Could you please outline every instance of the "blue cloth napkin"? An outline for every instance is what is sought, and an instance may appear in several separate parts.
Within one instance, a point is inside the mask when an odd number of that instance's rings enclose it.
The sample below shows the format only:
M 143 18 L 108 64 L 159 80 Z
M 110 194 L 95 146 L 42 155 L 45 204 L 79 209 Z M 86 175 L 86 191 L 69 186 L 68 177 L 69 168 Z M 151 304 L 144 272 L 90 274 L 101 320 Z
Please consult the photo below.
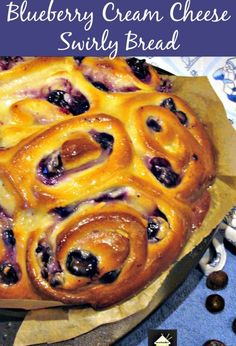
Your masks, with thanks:
M 147 334 L 149 329 L 177 329 L 178 337 L 178 346 L 202 346 L 208 339 L 217 339 L 223 342 L 228 346 L 236 346 L 236 334 L 233 333 L 231 325 L 236 316 L 236 277 L 235 273 L 236 263 L 236 256 L 228 251 L 227 262 L 224 270 L 226 271 L 229 277 L 229 281 L 228 285 L 223 291 L 216 292 L 224 297 L 225 301 L 225 307 L 223 311 L 217 314 L 213 314 L 207 311 L 205 307 L 205 300 L 209 294 L 216 293 L 206 287 L 206 279 L 202 274 L 199 269 L 194 269 L 187 279 L 182 285 L 167 301 L 132 332 L 117 343 L 117 346 L 148 346 Z

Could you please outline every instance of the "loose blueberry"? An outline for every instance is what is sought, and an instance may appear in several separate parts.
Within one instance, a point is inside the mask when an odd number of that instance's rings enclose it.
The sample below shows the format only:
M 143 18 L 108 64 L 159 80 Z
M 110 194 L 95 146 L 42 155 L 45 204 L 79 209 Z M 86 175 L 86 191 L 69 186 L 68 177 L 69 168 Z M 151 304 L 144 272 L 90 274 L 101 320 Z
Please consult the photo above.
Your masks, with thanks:
M 236 319 L 234 319 L 232 323 L 232 329 L 235 334 L 236 334 Z
M 96 142 L 100 144 L 102 149 L 106 150 L 109 149 L 111 150 L 113 147 L 114 140 L 113 136 L 107 133 L 106 133 L 100 132 L 102 133 L 96 133 L 93 137 Z
M 17 273 L 15 269 L 12 264 L 6 263 L 5 263 L 0 266 L 0 282 L 5 284 L 7 285 L 11 285 L 16 284 L 19 280 Z
M 212 290 L 219 290 L 223 289 L 227 286 L 228 282 L 228 274 L 221 270 L 217 271 L 215 271 L 210 274 L 207 278 L 206 283 L 207 287 Z
M 174 100 L 172 98 L 168 98 L 164 100 L 163 100 L 161 104 L 160 105 L 160 106 L 170 110 L 170 111 L 175 112 L 176 112 L 177 108 L 176 110 L 176 106 Z
M 107 87 L 107 86 L 100 82 L 93 82 L 93 84 L 92 82 L 93 86 L 102 91 L 108 92 L 109 90 Z
M 211 294 L 213 295 L 209 295 L 206 300 L 205 305 L 208 311 L 212 313 L 217 313 L 221 312 L 224 308 L 225 304 L 224 298 L 221 296 L 217 294 Z
M 176 111 L 174 112 L 178 119 L 182 125 L 186 125 L 188 121 L 186 114 L 184 112 L 177 110 L 179 111 Z
M 6 246 L 9 246 L 14 247 L 16 243 L 16 242 L 13 231 L 11 230 L 13 229 L 7 229 L 3 231 L 2 236 L 3 241 Z
M 128 64 L 135 76 L 141 80 L 143 80 L 150 76 L 150 74 L 149 70 L 148 65 L 144 59 L 142 60 L 135 58 L 128 58 L 130 59 L 126 59 L 127 64 Z
M 178 185 L 180 181 L 180 178 L 178 174 L 173 171 L 169 161 L 163 158 L 154 157 L 150 162 L 151 168 L 150 168 L 152 173 L 160 183 L 167 187 L 174 187 Z
M 52 209 L 52 212 L 58 215 L 62 218 L 66 218 L 72 214 L 75 210 L 76 209 L 72 206 L 66 206 L 64 207 L 59 207 Z
M 56 153 L 58 154 L 53 154 L 51 155 L 46 158 L 42 159 L 39 165 L 40 168 L 43 176 L 49 179 L 52 178 L 59 177 L 62 173 L 64 169 L 63 166 L 62 160 L 60 154 Z
M 160 229 L 160 224 L 157 219 L 156 221 L 154 218 L 150 217 L 148 220 L 147 233 L 149 241 L 150 240 L 158 240 L 157 235 Z
M 203 346 L 226 346 L 224 343 L 218 340 L 209 340 L 205 342 Z
M 115 270 L 108 272 L 103 275 L 99 280 L 101 283 L 105 284 L 112 283 L 116 280 L 120 273 L 120 270 Z
M 87 277 L 91 278 L 92 277 L 98 273 L 98 261 L 96 257 L 94 255 L 87 251 L 81 250 L 75 250 L 71 252 L 70 252 L 67 257 L 66 266 L 69 272 L 73 275 L 78 276 Z
M 193 153 L 192 158 L 194 161 L 198 161 L 198 157 L 195 153 L 194 155 Z
M 85 57 L 83 56 L 75 56 L 74 59 L 77 63 L 79 65 L 80 65 L 82 61 Z
M 160 132 L 161 130 L 162 129 L 157 120 L 151 117 L 149 117 L 146 122 L 146 123 L 149 128 L 155 132 Z

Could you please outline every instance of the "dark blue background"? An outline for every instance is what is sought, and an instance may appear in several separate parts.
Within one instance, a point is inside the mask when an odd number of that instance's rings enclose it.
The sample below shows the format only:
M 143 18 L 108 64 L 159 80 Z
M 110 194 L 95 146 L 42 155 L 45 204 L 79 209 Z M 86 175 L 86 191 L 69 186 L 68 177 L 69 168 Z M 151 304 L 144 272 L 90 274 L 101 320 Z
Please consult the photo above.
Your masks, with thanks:
M 151 22 L 127 22 L 121 23 L 117 21 L 110 23 L 104 21 L 101 14 L 104 4 L 108 2 L 104 0 L 55 0 L 54 9 L 65 9 L 67 6 L 71 11 L 76 7 L 81 10 L 94 11 L 94 23 L 92 28 L 89 32 L 84 31 L 83 25 L 75 21 L 71 23 L 67 22 L 20 22 L 19 20 L 7 23 L 7 5 L 11 0 L 2 0 L 0 3 L 0 23 L 1 55 L 79 55 L 83 54 L 92 55 L 107 55 L 108 52 L 86 51 L 80 52 L 77 50 L 58 51 L 58 48 L 63 46 L 60 40 L 60 33 L 67 31 L 73 31 L 73 39 L 80 40 L 85 39 L 89 36 L 96 36 L 98 40 L 106 27 L 111 31 L 110 39 L 114 40 L 119 40 L 119 55 L 145 55 L 154 56 L 158 55 L 179 56 L 183 55 L 194 56 L 224 56 L 235 55 L 236 51 L 235 39 L 236 25 L 236 0 L 191 0 L 191 9 L 200 10 L 217 8 L 220 14 L 223 10 L 228 10 L 232 16 L 230 20 L 226 22 L 215 23 L 209 22 L 180 23 L 174 22 L 169 19 L 169 10 L 172 4 L 176 2 L 172 0 L 144 0 L 140 1 L 116 0 L 113 1 L 123 12 L 128 9 L 139 10 L 146 9 L 158 10 L 166 17 L 161 23 Z M 142 52 L 139 48 L 128 52 L 125 51 L 125 45 L 126 39 L 124 35 L 127 31 L 131 30 L 141 36 L 146 40 L 154 39 L 167 41 L 171 38 L 172 34 L 175 29 L 179 30 L 179 42 L 181 46 L 177 51 L 171 50 L 162 51 L 158 50 Z M 49 0 L 28 0 L 30 11 L 48 9 Z M 23 1 L 15 0 L 14 3 L 21 4 Z M 179 0 L 180 2 L 185 3 L 185 0 Z

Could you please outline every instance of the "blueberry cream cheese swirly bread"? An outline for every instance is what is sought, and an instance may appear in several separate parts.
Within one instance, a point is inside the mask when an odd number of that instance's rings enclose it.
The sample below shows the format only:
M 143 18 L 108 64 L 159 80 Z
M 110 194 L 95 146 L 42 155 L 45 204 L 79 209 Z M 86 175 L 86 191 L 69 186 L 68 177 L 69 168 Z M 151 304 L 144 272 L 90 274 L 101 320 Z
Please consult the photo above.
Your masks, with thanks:
M 215 174 L 214 152 L 204 126 L 185 102 L 174 94 L 164 92 L 157 71 L 143 60 L 118 58 L 114 59 L 85 57 L 43 58 L 1 57 L 0 64 L 0 225 L 1 229 L 0 246 L 0 299 L 56 300 L 67 304 L 89 305 L 95 308 L 100 308 L 121 302 L 142 290 L 172 264 L 177 258 L 192 232 L 197 232 L 210 206 L 211 200 L 208 188 L 213 182 Z

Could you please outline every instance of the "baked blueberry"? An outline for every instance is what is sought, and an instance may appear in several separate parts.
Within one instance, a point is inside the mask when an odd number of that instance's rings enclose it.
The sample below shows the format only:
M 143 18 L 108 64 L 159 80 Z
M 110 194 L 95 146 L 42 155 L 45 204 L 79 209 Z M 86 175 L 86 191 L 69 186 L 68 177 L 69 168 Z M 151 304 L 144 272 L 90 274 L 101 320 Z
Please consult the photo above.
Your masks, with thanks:
M 96 142 L 100 144 L 102 149 L 106 150 L 109 149 L 111 150 L 113 147 L 114 140 L 113 136 L 107 133 L 101 132 L 102 133 L 97 132 L 99 133 L 95 133 L 93 137 Z
M 0 70 L 7 70 L 13 67 L 17 62 L 22 61 L 23 61 L 23 58 L 20 56 L 0 56 Z
M 0 267 L 0 282 L 5 284 L 8 285 L 12 285 L 17 283 L 19 279 L 16 271 L 13 265 L 9 263 L 3 263 Z
M 88 277 L 92 277 L 98 273 L 98 261 L 96 257 L 91 253 L 87 251 L 83 250 L 75 250 L 71 252 L 70 252 L 67 257 L 66 266 L 68 270 L 72 275 L 79 276 Z
M 172 83 L 169 79 L 165 79 L 161 78 L 160 86 L 159 86 L 157 90 L 161 92 L 168 93 L 172 92 Z
M 19 56 L 1 56 L 0 59 L 1 59 L 7 62 L 18 62 L 23 60 L 23 57 Z
M 93 200 L 97 203 L 104 202 L 106 202 L 118 200 L 124 200 L 127 196 L 127 191 L 120 189 L 122 190 L 112 190 L 108 192 L 104 193 L 98 197 Z
M 149 70 L 148 65 L 144 59 L 141 60 L 136 58 L 130 58 L 125 60 L 131 69 L 133 73 L 137 78 L 141 80 L 145 80 L 148 77 L 150 77 L 150 73 Z
M 172 98 L 168 98 L 164 100 L 163 100 L 161 104 L 160 105 L 160 106 L 170 110 L 170 111 L 175 112 L 177 110 L 176 107 L 174 100 Z
M 51 256 L 51 251 L 49 247 L 45 247 L 42 252 L 42 261 L 45 265 L 46 264 L 48 263 Z
M 99 280 L 100 282 L 105 284 L 112 283 L 116 280 L 120 273 L 120 270 L 115 270 L 108 272 L 103 275 Z
M 158 240 L 157 236 L 160 229 L 160 224 L 158 220 L 152 217 L 151 216 L 148 220 L 147 231 L 147 235 L 149 240 Z
M 68 102 L 66 102 L 65 98 L 66 92 L 62 90 L 55 90 L 51 92 L 50 93 L 47 98 L 48 102 L 49 102 L 64 109 L 69 109 L 69 105 Z
M 71 102 L 69 107 L 69 111 L 74 115 L 78 115 L 87 112 L 90 107 L 89 103 L 85 96 L 81 95 L 80 96 L 76 96 L 72 97 Z
M 77 63 L 79 65 L 80 65 L 82 61 L 85 57 L 83 56 L 75 56 L 74 59 Z
M 40 244 L 39 244 L 35 251 L 37 254 L 41 253 L 43 251 L 44 247 Z
M 160 217 L 161 218 L 168 222 L 168 220 L 166 216 L 160 209 L 156 208 L 152 214 L 152 216 Z
M 68 111 L 74 115 L 78 115 L 84 113 L 88 110 L 90 106 L 88 101 L 84 95 L 74 96 L 71 95 L 62 90 L 54 90 L 48 95 L 47 100 L 51 103 L 63 109 Z
M 7 229 L 3 231 L 2 236 L 3 241 L 6 246 L 11 246 L 11 247 L 15 246 L 16 242 L 13 231 L 12 229 Z
M 180 178 L 178 174 L 173 171 L 169 161 L 163 158 L 155 157 L 151 159 L 150 164 L 150 168 L 152 173 L 160 183 L 167 187 L 174 187 L 178 185 L 180 181 Z
M 61 281 L 58 277 L 54 277 L 52 278 L 51 278 L 49 282 L 51 286 L 52 287 L 56 287 L 61 285 L 62 283 L 62 279 Z
M 108 92 L 109 90 L 106 85 L 100 82 L 93 82 L 93 84 L 92 82 L 93 86 L 102 91 Z
M 163 100 L 160 106 L 170 110 L 172 112 L 173 112 L 178 119 L 182 125 L 187 125 L 188 121 L 187 117 L 185 113 L 177 109 L 174 100 L 172 98 L 168 98 L 164 100 Z
M 161 127 L 157 120 L 151 117 L 149 117 L 146 122 L 147 126 L 152 130 L 155 132 L 160 132 L 162 128 Z
M 41 274 L 43 278 L 47 280 L 49 275 L 48 276 L 48 271 L 46 267 L 43 267 L 41 270 Z
M 178 119 L 182 125 L 186 125 L 188 121 L 186 114 L 184 112 L 177 110 L 179 111 L 176 111 L 174 112 Z
M 41 172 L 44 177 L 49 179 L 59 177 L 62 173 L 64 169 L 61 157 L 61 155 L 57 152 L 58 153 L 53 153 L 53 154 L 41 160 L 40 164 L 39 165 Z
M 58 215 L 62 218 L 65 218 L 69 216 L 74 212 L 75 208 L 72 206 L 66 206 L 64 207 L 59 207 L 52 209 L 52 212 Z

